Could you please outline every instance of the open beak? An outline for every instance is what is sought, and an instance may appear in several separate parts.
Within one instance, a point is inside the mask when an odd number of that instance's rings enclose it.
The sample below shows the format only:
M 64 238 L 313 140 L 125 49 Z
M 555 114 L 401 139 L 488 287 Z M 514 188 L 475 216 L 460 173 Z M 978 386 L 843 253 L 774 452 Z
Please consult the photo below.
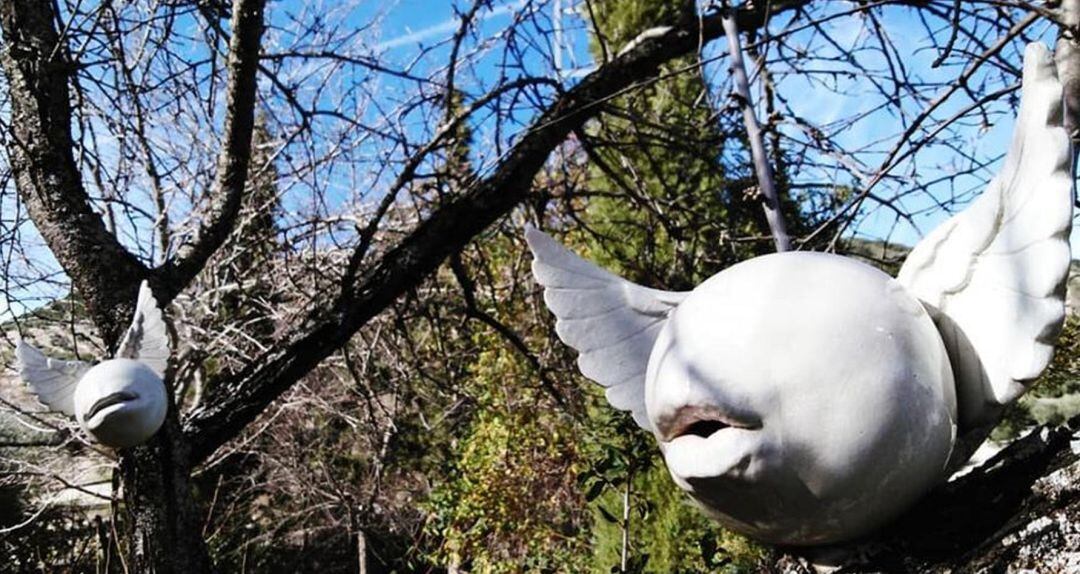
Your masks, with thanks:
M 722 412 L 717 407 L 687 405 L 679 408 L 674 415 L 658 424 L 662 442 L 669 442 L 683 436 L 692 435 L 707 438 L 727 428 L 740 428 L 754 430 L 762 427 L 759 420 L 736 420 Z
M 127 391 L 118 391 L 105 396 L 95 402 L 86 413 L 85 418 L 88 420 L 93 418 L 97 413 L 106 408 L 113 405 L 135 400 L 139 397 L 134 393 Z

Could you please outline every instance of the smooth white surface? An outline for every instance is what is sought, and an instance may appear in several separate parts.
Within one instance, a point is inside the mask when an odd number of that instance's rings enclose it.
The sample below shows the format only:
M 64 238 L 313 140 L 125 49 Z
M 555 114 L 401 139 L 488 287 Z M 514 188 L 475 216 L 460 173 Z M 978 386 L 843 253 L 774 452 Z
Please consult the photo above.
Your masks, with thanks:
M 170 351 L 168 335 L 162 314 L 146 281 L 141 285 L 134 317 L 118 348 L 118 357 L 93 366 L 81 361 L 62 361 L 49 358 L 22 340 L 17 343 L 16 356 L 20 376 L 44 405 L 51 409 L 75 417 L 82 429 L 97 442 L 115 448 L 125 448 L 146 442 L 160 427 L 167 411 L 168 402 L 163 379 Z M 115 403 L 91 413 L 94 406 L 103 400 Z
M 159 378 L 164 378 L 169 357 L 171 353 L 167 329 L 161 310 L 147 282 L 143 281 L 140 287 L 135 313 L 131 324 L 117 348 L 116 358 L 137 359 L 151 368 Z
M 160 427 L 164 420 L 168 404 L 162 379 L 145 363 L 130 359 L 113 359 L 95 365 L 82 378 L 76 388 L 74 398 L 76 417 L 81 427 L 99 443 L 115 448 L 124 448 L 141 444 L 150 438 Z M 126 393 L 125 399 L 103 408 L 88 416 L 92 407 L 99 401 L 106 400 L 121 393 Z
M 578 365 L 583 375 L 606 388 L 606 399 L 615 408 L 631 412 L 638 425 L 651 430 L 645 411 L 644 393 L 649 354 L 668 314 L 687 294 L 650 289 L 634 284 L 574 255 L 547 235 L 530 227 L 526 232 L 526 239 L 534 255 L 532 270 L 537 281 L 545 287 L 544 297 L 546 305 L 557 317 L 556 330 L 561 340 L 579 352 Z
M 535 256 L 534 272 L 545 289 L 545 301 L 556 315 L 558 337 L 581 353 L 582 373 L 608 387 L 608 398 L 617 408 L 647 415 L 643 428 L 654 431 L 673 479 L 721 523 L 763 541 L 787 544 L 822 544 L 859 536 L 897 515 L 944 477 L 956 434 L 956 399 L 952 371 L 942 339 L 924 307 L 898 282 L 870 266 L 844 257 L 813 253 L 785 253 L 756 258 L 726 269 L 689 293 L 665 294 L 629 283 L 578 258 L 534 228 L 526 234 Z M 698 437 L 691 426 L 698 421 L 719 421 L 725 428 L 708 428 Z
M 667 293 L 634 285 L 577 257 L 537 230 L 526 230 L 537 280 L 545 289 L 545 301 L 557 318 L 558 337 L 579 352 L 582 373 L 606 387 L 612 406 L 633 412 L 641 427 L 654 431 L 674 481 L 723 524 L 766 542 L 806 545 L 836 542 L 862 535 L 898 515 L 973 451 L 1006 404 L 1016 399 L 1046 367 L 1063 320 L 1073 195 L 1070 142 L 1062 127 L 1061 87 L 1047 49 L 1035 43 L 1025 53 L 1022 102 L 1013 143 L 1003 168 L 982 197 L 915 246 L 897 281 L 858 261 L 825 254 L 787 253 L 756 258 L 720 272 L 690 293 Z
M 941 479 L 954 441 L 956 408 L 952 373 L 943 344 L 927 312 L 897 282 L 881 272 L 852 259 L 817 253 L 785 253 L 756 258 L 732 267 L 703 283 L 671 314 L 652 352 L 646 384 L 646 409 L 673 479 L 720 522 L 763 541 L 790 544 L 821 544 L 857 536 L 896 516 Z M 729 426 L 704 437 L 684 433 L 687 425 L 698 419 L 723 421 Z
M 1022 99 L 1011 146 L 1002 169 L 985 191 L 970 207 L 939 226 L 912 250 L 897 279 L 927 304 L 935 316 L 956 370 L 962 427 L 973 428 L 995 423 L 1002 407 L 1019 397 L 1048 365 L 1065 315 L 1064 296 L 1070 260 L 1069 236 L 1072 222 L 1073 189 L 1070 142 L 1062 123 L 1062 88 L 1057 79 L 1053 58 L 1044 45 L 1030 44 L 1025 52 Z
M 16 361 L 20 376 L 29 386 L 40 402 L 51 410 L 64 413 L 69 416 L 75 416 L 73 397 L 75 387 L 80 379 L 90 367 L 88 363 L 81 361 L 67 361 L 49 358 L 20 338 L 16 346 Z

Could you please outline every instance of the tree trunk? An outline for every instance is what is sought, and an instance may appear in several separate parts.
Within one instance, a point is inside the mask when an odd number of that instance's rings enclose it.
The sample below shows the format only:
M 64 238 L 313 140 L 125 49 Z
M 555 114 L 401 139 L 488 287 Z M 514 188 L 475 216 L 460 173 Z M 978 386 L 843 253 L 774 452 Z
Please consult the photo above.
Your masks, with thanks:
M 11 131 L 5 142 L 20 195 L 35 224 L 83 300 L 106 345 L 112 349 L 129 323 L 139 282 L 152 272 L 118 242 L 94 209 L 83 183 L 74 152 L 70 82 L 78 64 L 69 57 L 66 43 L 57 29 L 56 3 L 39 0 L 5 0 L 0 3 L 0 21 L 4 43 L 0 58 L 10 91 Z M 148 444 L 121 452 L 120 472 L 131 537 L 129 551 L 134 572 L 201 573 L 213 570 L 202 532 L 202 524 L 192 492 L 189 442 L 181 431 L 175 405 L 170 405 L 164 427 Z M 234 0 L 228 67 L 230 76 L 225 137 L 215 189 L 212 224 L 201 230 L 194 252 L 151 280 L 163 305 L 194 276 L 232 228 L 247 174 L 256 86 L 256 72 L 263 25 L 264 0 Z
M 146 276 L 147 270 L 107 229 L 101 217 L 92 207 L 76 163 L 72 136 L 69 79 L 76 69 L 55 27 L 57 19 L 52 1 L 32 0 L 3 0 L 0 4 L 0 22 L 4 42 L 0 55 L 10 94 L 11 127 L 5 143 L 18 192 L 38 230 L 82 297 L 92 319 L 108 344 L 118 341 L 130 318 L 140 280 Z
M 192 467 L 242 430 L 275 399 L 372 318 L 432 271 L 445 259 L 528 196 L 532 181 L 552 150 L 599 109 L 595 104 L 640 80 L 655 76 L 659 65 L 676 56 L 692 52 L 703 38 L 715 38 L 721 31 L 716 17 L 692 22 L 659 35 L 640 38 L 610 65 L 587 76 L 545 111 L 492 176 L 421 224 L 411 235 L 356 280 L 356 287 L 334 305 L 334 317 L 313 322 L 287 339 L 294 342 L 277 350 L 233 379 L 230 395 L 188 417 L 186 435 L 181 429 L 175 405 L 171 405 L 163 428 L 148 444 L 120 453 L 120 474 L 132 543 L 128 547 L 134 572 L 198 573 L 212 570 L 190 479 Z M 108 231 L 83 185 L 74 152 L 70 81 L 79 64 L 72 61 L 58 26 L 55 2 L 38 0 L 2 0 L 0 6 L 4 45 L 0 57 L 10 90 L 11 136 L 5 141 L 19 193 L 37 227 L 83 299 L 106 345 L 113 347 L 129 321 L 139 282 L 147 277 L 164 305 L 196 275 L 234 226 L 247 173 L 264 0 L 233 0 L 225 138 L 207 221 L 190 244 L 158 269 L 150 270 Z M 740 11 L 741 26 L 752 29 L 764 23 L 766 10 L 758 7 Z M 788 0 L 771 6 L 773 13 L 801 6 L 810 0 Z
M 135 572 L 153 572 L 157 574 L 196 574 L 212 572 L 213 568 L 202 533 L 203 520 L 192 494 L 189 448 L 182 434 L 174 406 L 170 405 L 169 413 L 162 428 L 148 444 L 126 450 L 122 455 L 120 465 L 122 486 L 131 536 L 128 552 Z

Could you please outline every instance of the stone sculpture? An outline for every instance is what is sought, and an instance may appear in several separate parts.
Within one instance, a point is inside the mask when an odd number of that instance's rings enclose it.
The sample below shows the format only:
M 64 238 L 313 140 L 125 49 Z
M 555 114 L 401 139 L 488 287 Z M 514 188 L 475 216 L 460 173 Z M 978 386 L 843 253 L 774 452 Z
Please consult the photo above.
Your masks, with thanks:
M 631 412 L 639 425 L 654 433 L 674 481 L 720 523 L 765 542 L 795 545 L 827 544 L 861 536 L 897 516 L 971 455 L 1008 404 L 1020 396 L 1048 365 L 1063 321 L 1073 197 L 1070 141 L 1062 124 L 1062 91 L 1051 55 L 1042 44 L 1032 44 L 1025 52 L 1022 99 L 1012 144 L 1001 171 L 977 200 L 923 239 L 910 254 L 896 279 L 853 259 L 822 253 L 790 252 L 754 258 L 726 269 L 689 292 L 664 292 L 633 284 L 581 259 L 535 228 L 525 233 L 534 255 L 533 272 L 556 319 L 557 336 L 578 352 L 581 373 L 605 387 L 610 405 Z
M 50 409 L 75 417 L 81 428 L 98 443 L 114 448 L 125 448 L 142 444 L 157 432 L 164 420 L 169 405 L 163 380 L 170 352 L 169 339 L 161 311 L 146 281 L 141 284 L 134 318 L 119 346 L 115 358 L 92 365 L 86 362 L 51 359 L 21 339 L 16 346 L 16 358 L 20 376 L 42 403 Z

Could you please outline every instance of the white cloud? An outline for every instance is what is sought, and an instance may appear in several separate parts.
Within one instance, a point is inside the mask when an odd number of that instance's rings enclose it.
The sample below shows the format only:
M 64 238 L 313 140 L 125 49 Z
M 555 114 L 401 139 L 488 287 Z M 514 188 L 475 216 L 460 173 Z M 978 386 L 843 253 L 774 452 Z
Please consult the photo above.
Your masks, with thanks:
M 448 34 L 456 30 L 460 25 L 460 20 L 456 18 L 450 18 L 442 22 L 381 42 L 375 46 L 375 51 L 380 52 L 405 46 L 414 45 L 421 42 Z M 525 4 L 524 0 L 520 0 L 493 9 L 489 11 L 478 14 L 476 20 L 482 22 L 490 19 L 504 16 L 511 13 L 520 8 Z

